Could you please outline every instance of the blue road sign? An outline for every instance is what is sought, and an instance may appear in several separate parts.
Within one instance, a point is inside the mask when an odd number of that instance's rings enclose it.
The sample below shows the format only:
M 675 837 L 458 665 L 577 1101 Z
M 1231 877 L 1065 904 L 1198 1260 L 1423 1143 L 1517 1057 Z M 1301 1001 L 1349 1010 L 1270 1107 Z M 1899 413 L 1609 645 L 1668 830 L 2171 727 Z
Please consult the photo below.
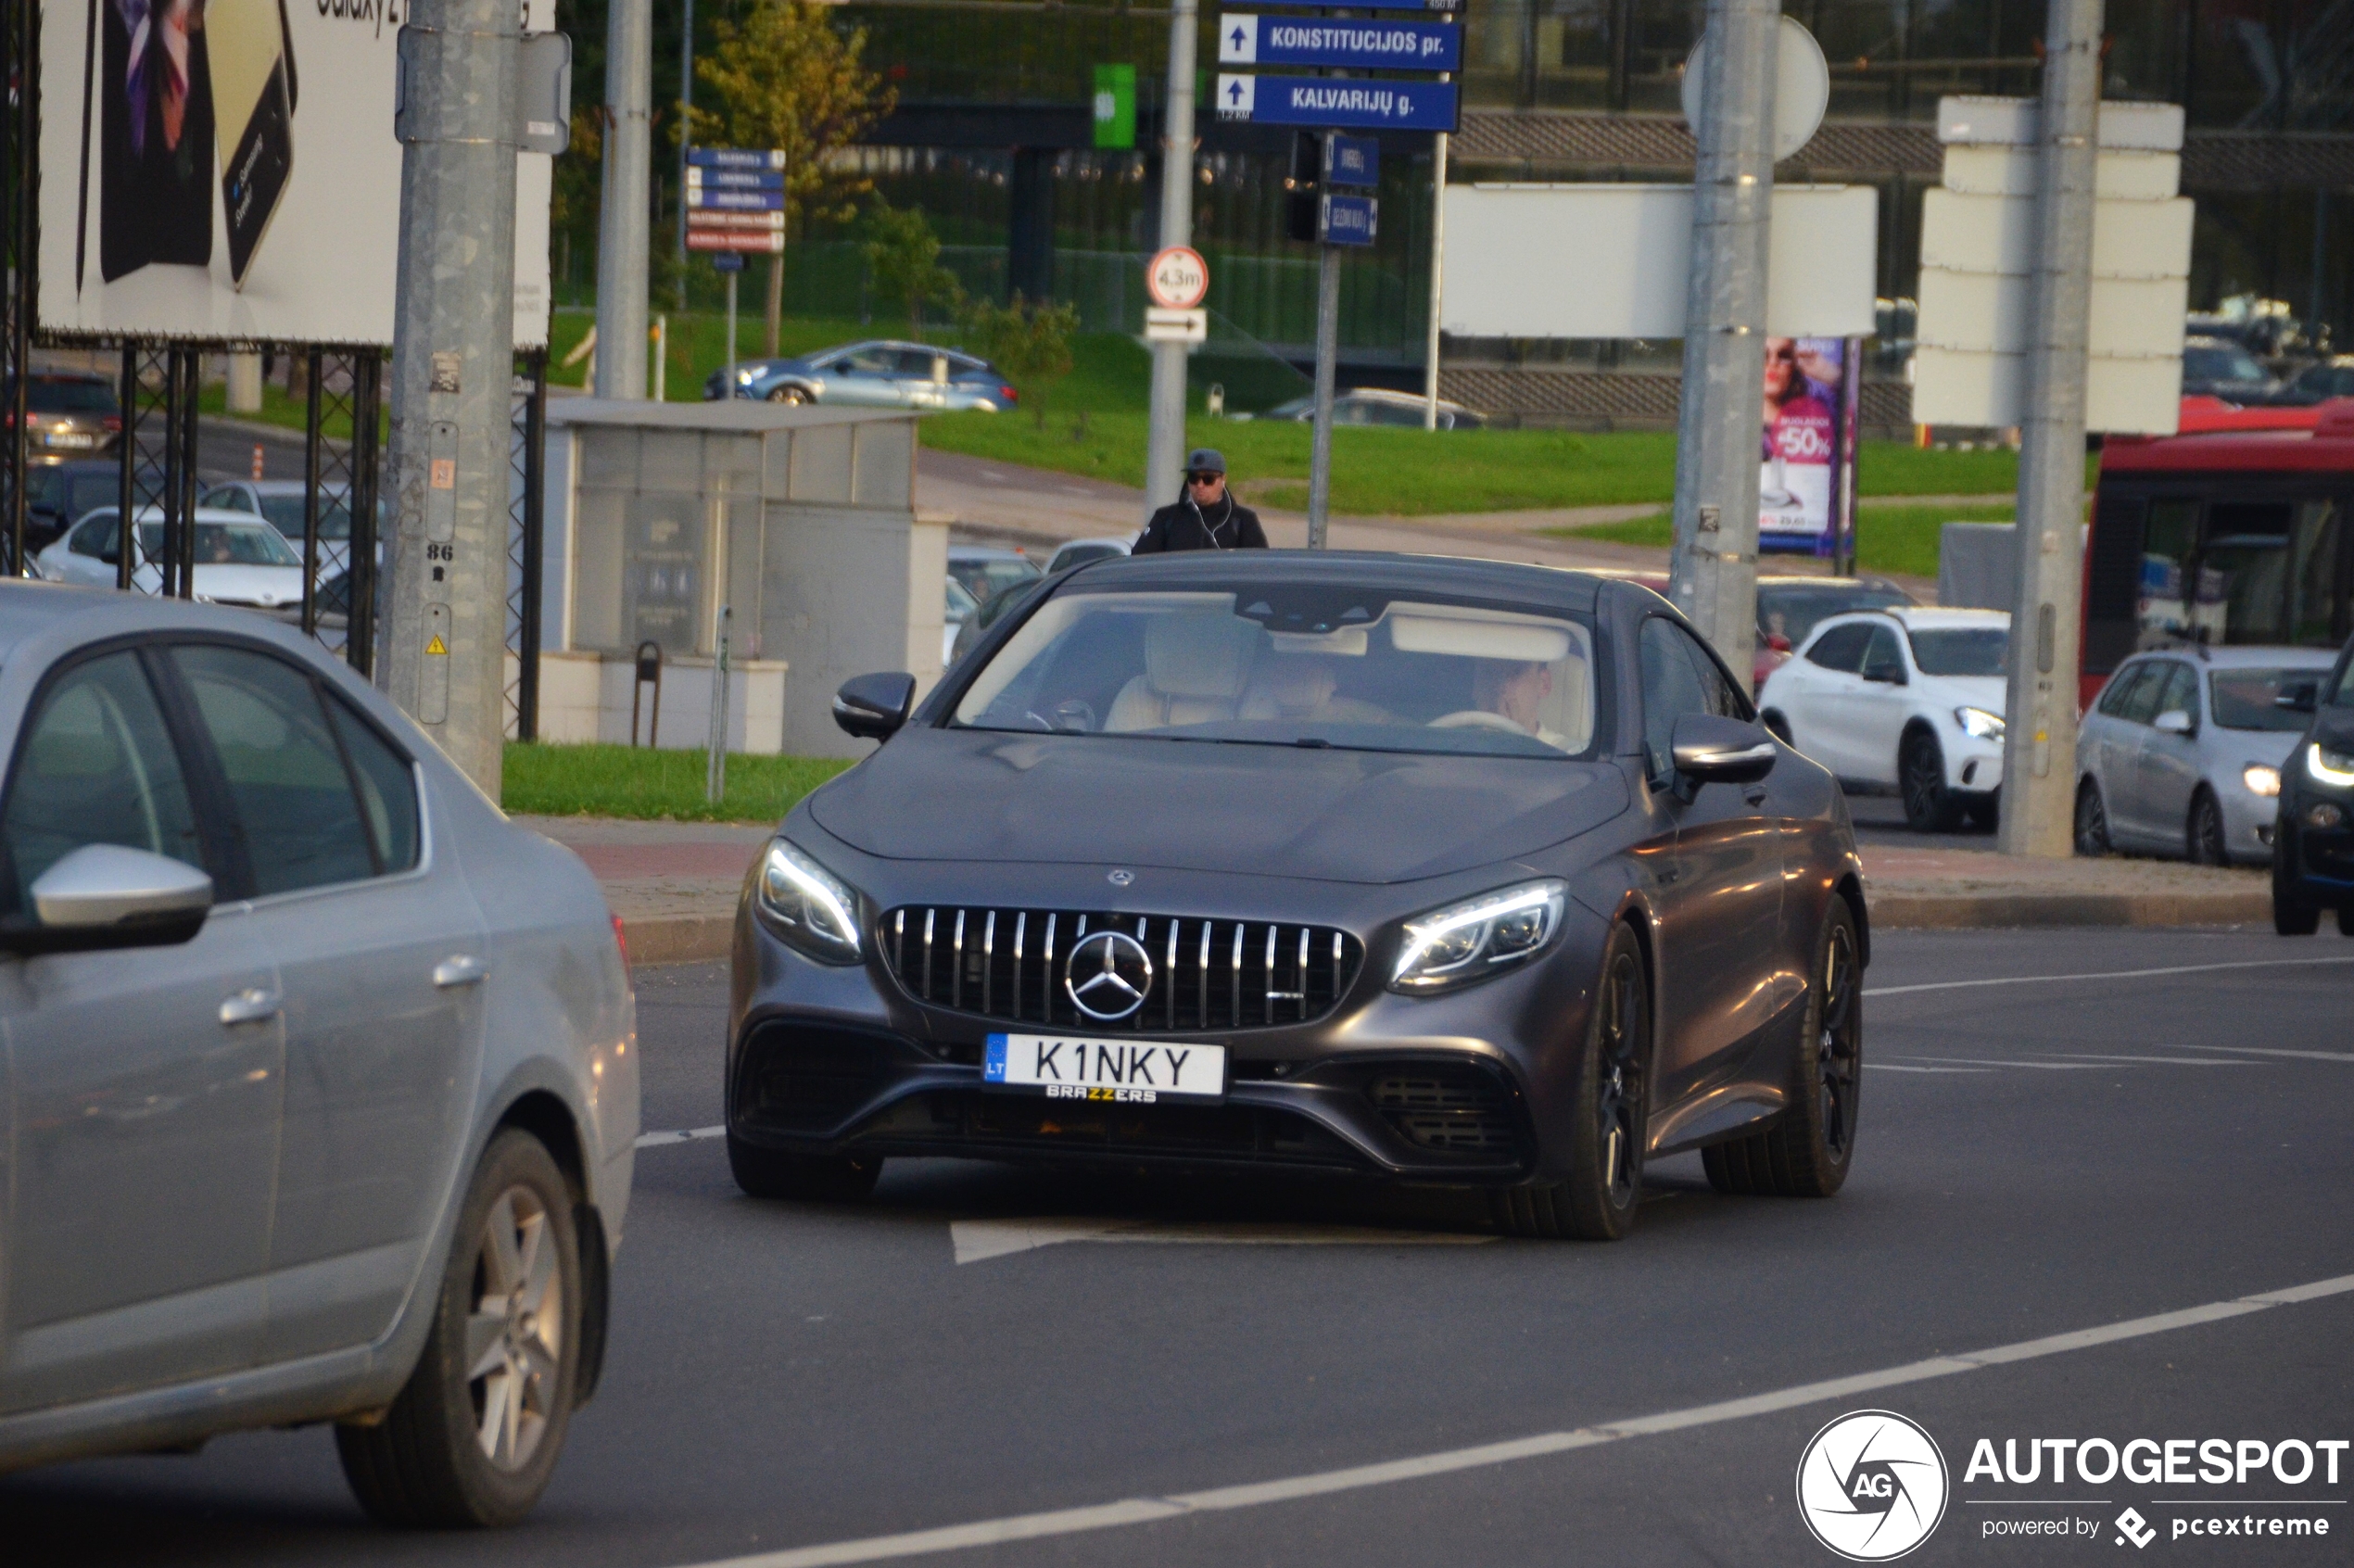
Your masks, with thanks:
M 689 185 L 710 189 L 779 190 L 784 189 L 784 173 L 780 171 L 755 171 L 698 168 L 690 166 Z
M 713 253 L 713 262 L 715 269 L 723 273 L 739 272 L 745 269 L 744 255 L 736 251 L 720 251 Z
M 785 198 L 782 189 L 751 190 L 716 189 L 690 184 L 687 190 L 687 205 L 690 209 L 761 211 L 783 210 Z
M 690 147 L 687 156 L 689 166 L 709 169 L 745 170 L 782 170 L 785 166 L 785 156 L 781 149 L 750 149 Z
M 1462 7 L 1462 0 L 1349 0 L 1347 8 L 1356 10 L 1388 10 L 1447 14 L 1454 13 Z M 1272 8 L 1325 8 L 1329 0 L 1257 0 L 1259 5 Z
M 1373 245 L 1376 236 L 1377 203 L 1374 197 L 1326 193 L 1320 197 L 1318 237 L 1325 244 L 1364 247 Z
M 1456 83 L 1398 81 L 1220 74 L 1213 93 L 1221 120 L 1310 127 L 1411 131 L 1456 131 L 1459 101 Z
M 1348 186 L 1371 187 L 1379 184 L 1379 144 L 1376 138 L 1349 136 L 1335 133 L 1324 137 L 1323 174 L 1326 183 Z
M 1281 17 L 1227 13 L 1219 20 L 1220 62 L 1224 65 L 1270 65 L 1445 71 L 1460 69 L 1462 29 L 1450 23 Z

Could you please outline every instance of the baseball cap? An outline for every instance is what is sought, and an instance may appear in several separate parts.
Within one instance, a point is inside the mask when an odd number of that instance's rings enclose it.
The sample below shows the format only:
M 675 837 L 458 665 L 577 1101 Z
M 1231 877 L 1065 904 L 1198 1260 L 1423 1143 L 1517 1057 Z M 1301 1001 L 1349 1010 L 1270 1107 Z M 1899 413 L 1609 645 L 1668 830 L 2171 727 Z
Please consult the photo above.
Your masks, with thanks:
M 1187 472 L 1211 472 L 1222 474 L 1227 471 L 1227 465 L 1221 452 L 1213 449 L 1196 449 L 1190 452 L 1184 465 Z

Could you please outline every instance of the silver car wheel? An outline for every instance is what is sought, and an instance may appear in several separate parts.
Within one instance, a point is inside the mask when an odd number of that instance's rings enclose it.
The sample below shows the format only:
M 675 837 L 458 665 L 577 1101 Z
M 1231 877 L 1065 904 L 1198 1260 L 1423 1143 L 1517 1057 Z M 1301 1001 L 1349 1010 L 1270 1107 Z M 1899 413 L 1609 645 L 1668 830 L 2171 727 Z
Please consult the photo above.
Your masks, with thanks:
M 493 1466 L 506 1472 L 527 1466 L 546 1433 L 559 1379 L 564 1306 L 560 1261 L 545 1208 L 531 1188 L 520 1185 L 509 1187 L 490 1208 L 478 1245 L 475 1276 L 475 1306 L 466 1323 L 467 1384 L 475 1414 L 477 1442 Z

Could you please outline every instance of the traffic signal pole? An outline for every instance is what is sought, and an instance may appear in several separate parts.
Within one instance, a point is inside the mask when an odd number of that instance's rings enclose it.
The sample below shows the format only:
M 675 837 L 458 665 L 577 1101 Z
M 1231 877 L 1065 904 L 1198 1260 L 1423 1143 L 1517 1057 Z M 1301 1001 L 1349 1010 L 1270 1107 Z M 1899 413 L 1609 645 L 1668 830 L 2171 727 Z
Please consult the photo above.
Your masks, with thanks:
M 1171 0 L 1168 80 L 1162 126 L 1160 249 L 1189 246 L 1194 159 L 1198 0 Z M 1170 499 L 1186 453 L 1186 398 L 1187 344 L 1176 340 L 1153 344 L 1145 519 Z
M 641 399 L 648 398 L 648 297 L 651 232 L 651 0 L 610 0 L 604 136 L 597 281 L 595 390 L 599 398 Z

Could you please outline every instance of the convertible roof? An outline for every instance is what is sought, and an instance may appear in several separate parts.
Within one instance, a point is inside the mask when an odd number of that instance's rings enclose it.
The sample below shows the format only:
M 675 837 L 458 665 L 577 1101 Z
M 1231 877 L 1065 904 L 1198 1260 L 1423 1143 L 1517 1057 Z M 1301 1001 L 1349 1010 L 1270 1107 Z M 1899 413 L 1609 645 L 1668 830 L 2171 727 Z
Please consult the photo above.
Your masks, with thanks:
M 1381 552 L 1255 550 L 1230 551 L 1192 551 L 1105 559 L 1076 569 L 1072 586 L 1089 588 L 1121 587 L 1159 589 L 1238 588 L 1273 583 L 1348 583 L 1401 593 L 1427 591 L 1589 613 L 1594 611 L 1602 580 L 1588 574 L 1550 567 L 1461 557 Z

